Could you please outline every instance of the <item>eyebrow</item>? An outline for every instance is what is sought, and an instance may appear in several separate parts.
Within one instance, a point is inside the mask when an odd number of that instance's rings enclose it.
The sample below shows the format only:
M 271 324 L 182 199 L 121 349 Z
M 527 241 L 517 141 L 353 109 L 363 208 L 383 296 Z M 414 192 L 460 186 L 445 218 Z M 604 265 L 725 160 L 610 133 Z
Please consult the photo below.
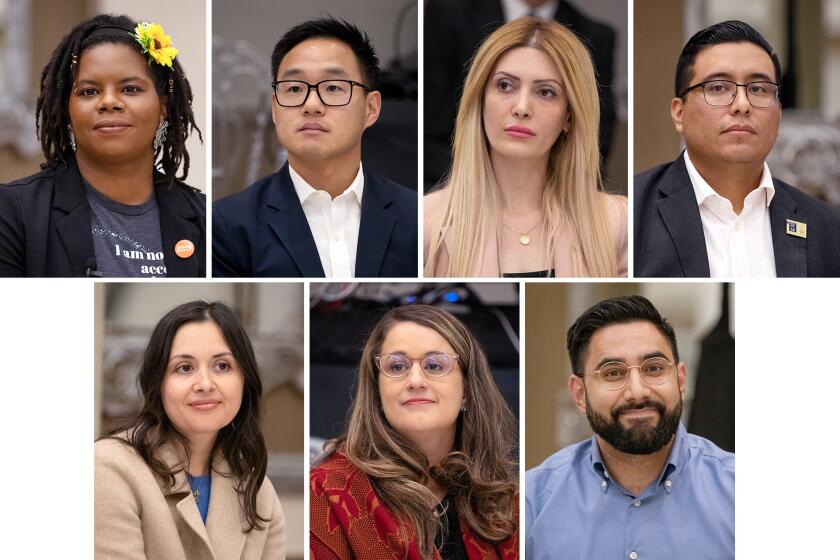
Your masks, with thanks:
M 170 357 L 169 362 L 178 359 L 196 359 L 194 355 L 188 354 L 178 354 Z M 233 357 L 233 355 L 229 352 L 220 352 L 222 353 L 217 353 L 212 356 L 211 359 L 215 359 L 217 358 L 226 356 Z
M 701 82 L 711 81 L 718 79 L 722 79 L 734 81 L 734 76 L 727 72 L 717 72 L 709 75 L 704 78 Z M 770 76 L 764 73 L 756 72 L 749 75 L 748 78 L 749 80 L 753 80 L 773 82 Z
M 348 77 L 349 75 L 345 70 L 339 67 L 330 67 L 323 70 L 322 69 L 322 73 L 330 76 L 343 77 Z M 299 76 L 304 73 L 304 70 L 300 68 L 290 68 L 284 72 L 281 76 L 283 78 L 287 78 L 292 77 Z
M 562 84 L 557 80 L 550 78 L 543 79 L 533 80 L 533 83 L 539 84 L 552 82 L 556 84 L 558 87 L 562 87 Z M 519 77 L 515 75 L 508 72 L 503 71 L 499 71 L 493 76 L 503 75 L 517 81 L 523 81 Z

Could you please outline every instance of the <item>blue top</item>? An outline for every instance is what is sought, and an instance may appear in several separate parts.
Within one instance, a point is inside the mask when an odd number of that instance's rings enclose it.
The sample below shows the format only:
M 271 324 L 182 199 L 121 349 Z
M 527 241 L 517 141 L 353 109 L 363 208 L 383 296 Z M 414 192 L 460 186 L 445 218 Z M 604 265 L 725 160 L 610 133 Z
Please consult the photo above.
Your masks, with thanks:
M 688 560 L 719 560 L 734 559 L 735 535 L 735 518 L 734 513 L 735 483 L 734 454 L 723 451 L 704 438 L 689 434 L 681 423 L 661 476 L 655 480 L 637 497 L 612 480 L 606 470 L 595 438 L 572 445 L 552 455 L 541 465 L 526 472 L 525 480 L 525 560 L 539 560 L 551 558 L 629 560 L 673 559 Z
M 196 502 L 202 519 L 206 526 L 206 520 L 209 507 L 210 494 L 211 490 L 211 477 L 209 474 L 204 476 L 193 476 L 188 474 L 187 476 L 190 487 L 194 496 L 197 494 Z

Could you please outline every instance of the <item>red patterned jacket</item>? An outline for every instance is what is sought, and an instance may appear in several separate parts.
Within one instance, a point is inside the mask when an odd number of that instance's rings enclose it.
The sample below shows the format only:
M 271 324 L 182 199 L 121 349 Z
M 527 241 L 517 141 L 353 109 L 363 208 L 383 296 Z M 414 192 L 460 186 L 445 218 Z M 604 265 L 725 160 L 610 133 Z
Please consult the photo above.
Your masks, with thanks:
M 310 474 L 310 559 L 315 560 L 421 560 L 413 529 L 407 526 L 402 530 L 409 538 L 403 539 L 396 516 L 380 501 L 367 476 L 354 467 L 343 454 L 336 453 L 325 462 L 312 470 Z M 460 525 L 465 549 L 470 560 L 519 560 L 519 540 L 518 529 L 509 539 L 498 545 L 493 545 L 479 539 L 461 518 Z M 514 519 L 518 522 L 518 506 L 516 506 Z M 434 559 L 440 560 L 439 554 L 435 551 Z

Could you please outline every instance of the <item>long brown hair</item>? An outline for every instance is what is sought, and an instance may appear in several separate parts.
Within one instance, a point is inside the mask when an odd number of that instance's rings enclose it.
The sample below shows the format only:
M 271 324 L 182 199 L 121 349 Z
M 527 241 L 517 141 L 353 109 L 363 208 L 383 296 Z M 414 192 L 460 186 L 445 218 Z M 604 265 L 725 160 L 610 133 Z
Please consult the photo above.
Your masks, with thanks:
M 374 327 L 365 345 L 358 371 L 356 392 L 346 433 L 326 444 L 327 455 L 337 451 L 342 452 L 354 466 L 367 475 L 384 503 L 415 531 L 422 556 L 430 557 L 440 523 L 431 506 L 437 500 L 425 484 L 430 479 L 446 488 L 453 498 L 458 515 L 482 540 L 497 543 L 511 537 L 519 522 L 513 515 L 517 489 L 515 447 L 516 421 L 494 381 L 490 366 L 476 339 L 463 324 L 451 314 L 436 307 L 425 305 L 410 305 L 389 310 Z M 431 467 L 425 455 L 392 428 L 385 418 L 378 388 L 378 370 L 374 360 L 391 328 L 400 322 L 412 322 L 434 330 L 448 342 L 458 356 L 464 379 L 465 409 L 458 417 L 454 448 L 439 464 Z
M 607 215 L 608 197 L 601 192 L 600 157 L 598 144 L 599 100 L 594 68 L 589 52 L 573 32 L 556 22 L 533 18 L 519 18 L 502 26 L 486 39 L 473 58 L 460 101 L 453 139 L 453 164 L 448 178 L 443 210 L 433 223 L 425 265 L 425 275 L 434 276 L 439 253 L 445 250 L 443 240 L 445 232 L 451 232 L 453 242 L 445 276 L 462 277 L 475 275 L 478 271 L 470 269 L 476 259 L 483 261 L 486 238 L 501 225 L 501 192 L 492 169 L 487 137 L 483 124 L 483 107 L 486 86 L 499 59 L 513 48 L 532 47 L 546 53 L 556 64 L 567 96 L 571 118 L 568 133 L 560 135 L 550 150 L 547 165 L 546 185 L 542 197 L 545 219 L 546 256 L 551 263 L 554 248 L 552 241 L 556 232 L 564 228 L 570 237 L 572 266 L 575 276 L 613 276 L 617 275 L 615 250 L 611 240 Z
M 218 326 L 226 343 L 245 376 L 241 406 L 233 421 L 220 430 L 211 451 L 211 459 L 220 453 L 228 464 L 231 472 L 216 474 L 235 478 L 236 490 L 240 497 L 248 527 L 247 532 L 261 527 L 268 519 L 260 516 L 256 506 L 257 494 L 265 478 L 267 467 L 267 450 L 260 426 L 260 401 L 262 386 L 252 346 L 243 326 L 231 309 L 221 302 L 192 301 L 178 306 L 171 310 L 158 322 L 150 338 L 138 376 L 138 383 L 143 399 L 143 406 L 137 416 L 104 436 L 120 440 L 133 448 L 155 474 L 170 487 L 175 486 L 175 474 L 184 470 L 184 465 L 174 470 L 162 459 L 159 453 L 164 445 L 174 444 L 182 448 L 189 464 L 189 444 L 187 439 L 172 423 L 165 413 L 161 391 L 173 340 L 177 332 L 183 325 L 193 322 L 213 322 Z

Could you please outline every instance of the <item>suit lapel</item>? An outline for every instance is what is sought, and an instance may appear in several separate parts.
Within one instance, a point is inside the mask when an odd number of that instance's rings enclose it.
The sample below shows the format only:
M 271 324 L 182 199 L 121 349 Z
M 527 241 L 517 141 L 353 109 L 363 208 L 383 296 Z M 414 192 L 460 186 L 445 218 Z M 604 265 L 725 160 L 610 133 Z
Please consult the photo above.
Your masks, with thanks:
M 230 469 L 225 461 L 220 456 L 214 463 L 214 467 L 211 473 L 211 487 L 210 502 L 207 517 L 207 531 L 216 560 L 236 560 L 240 558 L 246 541 L 247 534 L 243 532 L 245 521 L 240 502 L 232 478 L 222 475 L 229 473 Z
M 807 219 L 797 213 L 797 206 L 794 200 L 786 191 L 784 186 L 774 179 L 775 192 L 769 208 L 771 233 L 774 250 L 777 277 L 807 277 L 807 239 L 787 234 L 787 219 L 807 224 Z
M 54 222 L 58 237 L 62 244 L 74 276 L 85 276 L 89 260 L 95 262 L 95 255 L 90 220 L 90 210 L 87 200 L 84 186 L 74 159 L 71 160 L 57 172 L 55 193 L 52 208 L 58 215 Z
M 210 543 L 207 529 L 204 524 L 187 480 L 185 471 L 175 472 L 175 484 L 171 487 L 167 486 L 165 481 L 157 480 L 163 493 L 170 505 L 174 502 L 175 511 L 191 534 L 182 534 L 181 539 L 190 554 L 190 560 L 217 560 Z M 160 455 L 171 469 L 178 469 L 183 467 L 172 444 L 168 443 L 161 448 Z M 213 495 L 212 480 L 211 482 L 211 501 Z M 194 543 L 200 543 L 198 549 Z
M 710 271 L 708 258 L 700 213 L 682 154 L 668 170 L 658 185 L 660 192 L 665 196 L 656 202 L 657 209 L 674 244 L 685 277 L 710 277 Z M 636 227 L 644 227 L 644 224 L 636 224 Z
M 380 276 L 380 271 L 397 219 L 389 209 L 392 203 L 391 197 L 385 185 L 373 174 L 367 174 L 365 178 L 365 183 L 363 192 L 360 224 L 357 248 L 355 272 L 356 277 L 375 277 Z
M 159 208 L 161 240 L 168 277 L 199 277 L 200 259 L 203 259 L 204 252 L 199 249 L 203 240 L 203 233 L 200 227 L 195 222 L 197 216 L 194 209 L 187 200 L 184 192 L 180 188 L 173 186 L 168 186 L 164 180 L 158 180 L 155 185 L 156 200 Z M 175 252 L 175 245 L 182 240 L 189 240 L 194 244 L 195 250 L 189 258 L 179 258 Z
M 273 177 L 267 204 L 272 214 L 267 223 L 291 257 L 303 277 L 324 277 L 325 275 L 313 236 L 299 199 L 295 191 L 289 172 L 288 163 Z

